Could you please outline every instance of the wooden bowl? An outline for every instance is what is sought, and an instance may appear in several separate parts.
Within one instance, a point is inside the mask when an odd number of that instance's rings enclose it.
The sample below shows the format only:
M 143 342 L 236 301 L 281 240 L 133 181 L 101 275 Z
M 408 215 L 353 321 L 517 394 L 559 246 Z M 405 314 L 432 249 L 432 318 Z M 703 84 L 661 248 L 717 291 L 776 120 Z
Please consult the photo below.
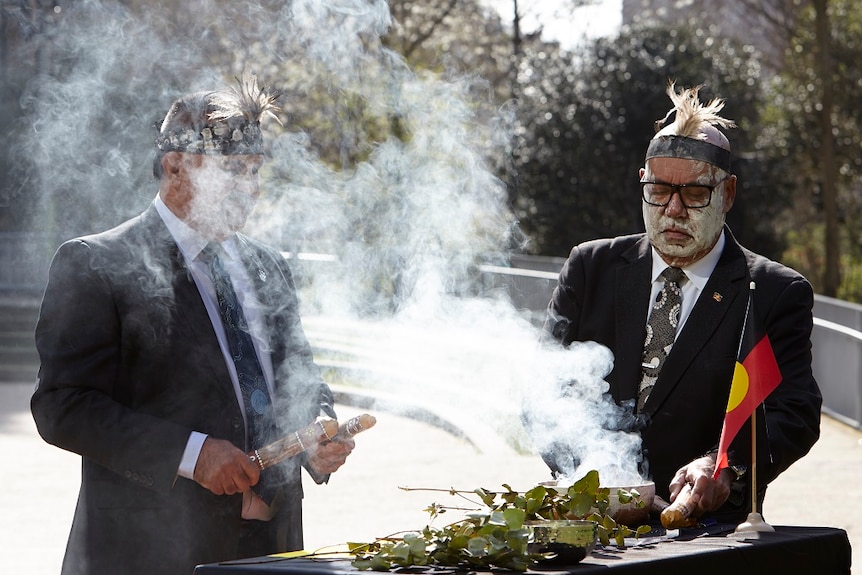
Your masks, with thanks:
M 551 554 L 545 559 L 542 563 L 563 564 L 569 565 L 578 563 L 591 553 L 597 543 L 598 533 L 597 523 L 593 521 L 581 520 L 539 520 L 526 522 L 525 526 L 530 529 L 530 536 L 528 544 L 528 553 L 546 553 Z
M 655 483 L 650 481 L 638 485 L 624 486 L 606 486 L 610 489 L 609 498 L 609 505 L 607 513 L 618 523 L 634 528 L 648 523 L 650 510 L 653 504 L 655 496 Z M 621 489 L 627 491 L 637 491 L 638 496 L 626 503 L 620 503 L 617 492 Z

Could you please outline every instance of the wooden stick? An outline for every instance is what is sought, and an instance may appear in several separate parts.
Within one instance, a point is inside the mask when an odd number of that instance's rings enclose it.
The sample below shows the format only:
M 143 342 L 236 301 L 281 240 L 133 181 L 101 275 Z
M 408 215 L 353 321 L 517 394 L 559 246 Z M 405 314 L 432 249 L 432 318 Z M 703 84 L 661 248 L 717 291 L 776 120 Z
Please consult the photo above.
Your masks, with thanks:
M 336 434 L 333 440 L 347 439 L 352 437 L 361 432 L 371 428 L 376 424 L 376 417 L 366 413 L 354 417 L 339 426 Z
M 312 446 L 332 438 L 338 430 L 338 425 L 336 420 L 329 418 L 319 417 L 315 422 L 263 447 L 259 448 L 248 454 L 251 460 L 259 465 L 261 469 L 266 469 L 300 453 Z

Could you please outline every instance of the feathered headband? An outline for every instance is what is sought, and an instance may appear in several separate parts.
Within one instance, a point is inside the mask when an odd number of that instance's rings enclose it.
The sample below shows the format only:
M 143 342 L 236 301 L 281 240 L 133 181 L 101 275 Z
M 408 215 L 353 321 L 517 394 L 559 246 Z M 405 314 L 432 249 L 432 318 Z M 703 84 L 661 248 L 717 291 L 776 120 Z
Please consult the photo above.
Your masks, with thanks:
M 196 127 L 185 127 L 173 130 L 162 131 L 157 138 L 156 146 L 161 153 L 173 151 L 197 154 L 216 155 L 244 155 L 264 153 L 260 119 L 265 115 L 271 116 L 281 123 L 275 113 L 279 109 L 275 104 L 280 94 L 258 85 L 256 75 L 244 75 L 243 80 L 237 79 L 239 89 L 234 88 L 231 92 L 213 92 L 207 95 L 210 110 L 206 115 L 205 125 Z
M 670 157 L 704 161 L 714 165 L 729 173 L 731 169 L 731 152 L 708 142 L 687 137 L 674 135 L 662 135 L 654 138 L 650 141 L 645 160 L 656 157 Z
M 700 85 L 676 93 L 675 82 L 670 81 L 666 91 L 675 106 L 667 112 L 664 118 L 655 122 L 656 136 L 650 141 L 646 155 L 646 160 L 656 157 L 670 157 L 704 161 L 714 165 L 729 173 L 731 166 L 731 151 L 706 141 L 704 134 L 706 130 L 717 130 L 717 126 L 728 128 L 736 127 L 734 122 L 719 115 L 724 106 L 724 99 L 713 99 L 704 105 L 699 98 Z M 671 115 L 675 115 L 673 123 L 663 130 L 662 126 L 667 122 Z

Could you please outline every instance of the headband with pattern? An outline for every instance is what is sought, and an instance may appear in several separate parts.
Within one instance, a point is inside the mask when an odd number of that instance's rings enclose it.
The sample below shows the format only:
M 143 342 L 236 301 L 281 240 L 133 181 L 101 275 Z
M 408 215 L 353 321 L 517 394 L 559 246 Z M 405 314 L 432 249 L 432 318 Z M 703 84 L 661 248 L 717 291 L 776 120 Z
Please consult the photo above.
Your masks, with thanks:
M 224 120 L 218 120 L 198 131 L 192 128 L 186 128 L 181 130 L 168 132 L 159 135 L 156 141 L 157 148 L 164 153 L 172 151 L 208 155 L 239 155 L 264 154 L 262 133 L 258 122 L 248 123 L 241 116 Z
M 646 155 L 646 160 L 657 157 L 670 157 L 704 161 L 714 165 L 729 173 L 731 166 L 731 155 L 730 151 L 705 141 L 676 135 L 664 135 L 653 138 L 650 142 Z

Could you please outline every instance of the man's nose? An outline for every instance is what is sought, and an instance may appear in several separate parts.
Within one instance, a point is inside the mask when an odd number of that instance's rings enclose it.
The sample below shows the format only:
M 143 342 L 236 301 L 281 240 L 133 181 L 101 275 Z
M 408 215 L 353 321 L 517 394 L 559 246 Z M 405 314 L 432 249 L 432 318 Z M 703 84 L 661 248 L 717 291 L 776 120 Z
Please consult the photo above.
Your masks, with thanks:
M 669 202 L 664 208 L 666 216 L 677 217 L 685 213 L 686 209 L 682 201 L 680 190 L 673 190 Z

